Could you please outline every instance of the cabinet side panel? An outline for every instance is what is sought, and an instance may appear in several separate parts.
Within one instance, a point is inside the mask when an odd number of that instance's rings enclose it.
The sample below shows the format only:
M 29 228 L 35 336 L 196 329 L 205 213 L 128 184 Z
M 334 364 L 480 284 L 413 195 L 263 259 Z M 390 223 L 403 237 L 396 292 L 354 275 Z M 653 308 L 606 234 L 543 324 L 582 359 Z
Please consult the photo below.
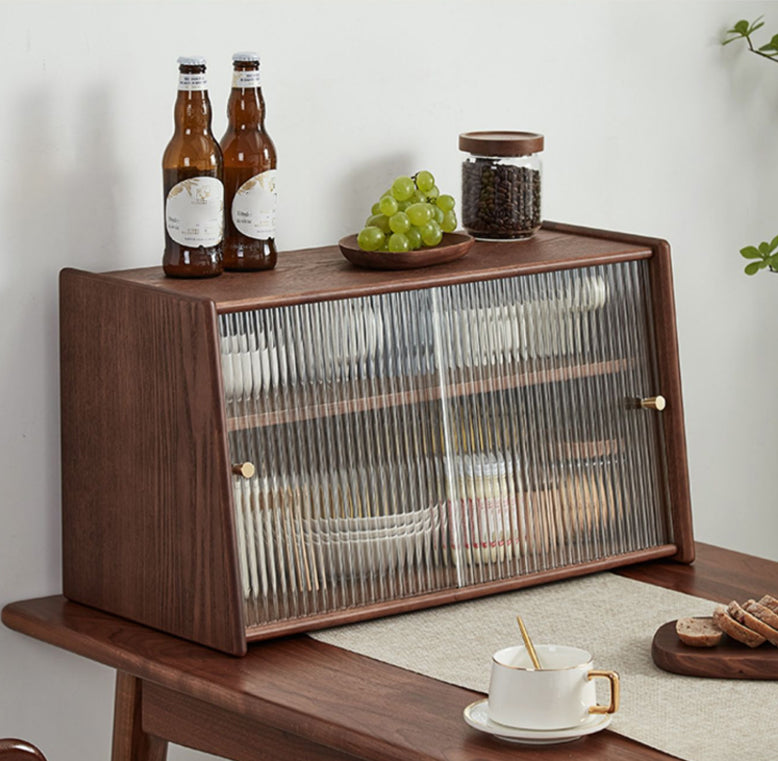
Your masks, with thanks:
M 692 562 L 694 558 L 693 528 L 681 382 L 670 249 L 665 241 L 655 241 L 655 254 L 650 267 L 657 346 L 657 363 L 663 392 L 669 403 L 663 413 L 666 442 L 668 477 L 672 507 L 672 517 L 675 542 L 678 548 L 675 558 L 682 562 Z
M 60 279 L 62 474 L 63 524 L 63 587 L 69 598 L 232 653 L 245 653 L 245 633 L 238 581 L 216 330 L 215 310 L 211 301 L 166 295 L 107 277 L 64 269 Z

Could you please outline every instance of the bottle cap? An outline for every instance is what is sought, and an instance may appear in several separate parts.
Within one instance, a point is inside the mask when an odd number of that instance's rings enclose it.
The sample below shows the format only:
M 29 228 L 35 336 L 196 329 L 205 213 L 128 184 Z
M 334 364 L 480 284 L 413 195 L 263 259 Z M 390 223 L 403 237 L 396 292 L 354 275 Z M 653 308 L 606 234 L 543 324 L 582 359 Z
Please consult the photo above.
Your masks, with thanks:
M 254 52 L 235 52 L 232 57 L 233 62 L 255 62 L 259 63 L 260 59 L 258 54 Z
M 206 66 L 206 58 L 202 56 L 181 56 L 177 59 L 177 63 L 182 66 Z

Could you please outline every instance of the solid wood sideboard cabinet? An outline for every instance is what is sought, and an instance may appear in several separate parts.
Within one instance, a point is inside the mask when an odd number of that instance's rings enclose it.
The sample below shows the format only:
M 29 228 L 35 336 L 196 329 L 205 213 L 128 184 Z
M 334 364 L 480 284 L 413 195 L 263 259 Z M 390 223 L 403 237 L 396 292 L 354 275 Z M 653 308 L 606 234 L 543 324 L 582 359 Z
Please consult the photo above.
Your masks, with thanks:
M 399 271 L 356 269 L 333 247 L 285 252 L 273 272 L 225 274 L 212 280 L 169 280 L 158 267 L 100 274 L 64 269 L 60 278 L 64 594 L 75 600 L 234 654 L 244 654 L 249 641 L 426 607 L 658 557 L 692 561 L 693 544 L 669 246 L 659 240 L 546 223 L 534 238 L 520 242 L 477 242 L 465 258 L 442 266 Z

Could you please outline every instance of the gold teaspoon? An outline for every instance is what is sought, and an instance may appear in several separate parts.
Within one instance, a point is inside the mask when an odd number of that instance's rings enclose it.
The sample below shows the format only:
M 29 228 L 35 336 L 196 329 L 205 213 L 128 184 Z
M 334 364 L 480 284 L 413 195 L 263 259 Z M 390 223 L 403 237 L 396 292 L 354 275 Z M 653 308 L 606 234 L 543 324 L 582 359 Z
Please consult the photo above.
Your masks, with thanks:
M 520 631 L 534 668 L 540 671 L 541 666 L 534 647 L 523 622 L 521 616 L 516 616 Z

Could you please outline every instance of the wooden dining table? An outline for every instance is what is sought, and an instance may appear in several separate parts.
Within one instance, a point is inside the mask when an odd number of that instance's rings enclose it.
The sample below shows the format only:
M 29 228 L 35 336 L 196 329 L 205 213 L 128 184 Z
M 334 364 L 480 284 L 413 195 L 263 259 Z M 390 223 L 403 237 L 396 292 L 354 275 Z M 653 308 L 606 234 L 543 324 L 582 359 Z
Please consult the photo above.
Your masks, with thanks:
M 469 727 L 463 720 L 463 709 L 483 695 L 299 635 L 252 644 L 246 657 L 233 657 L 56 596 L 9 603 L 2 611 L 2 620 L 9 628 L 116 669 L 112 761 L 164 761 L 169 742 L 238 761 L 346 761 L 351 758 L 378 761 L 498 761 L 505 759 L 536 761 L 656 761 L 672 757 L 608 730 L 560 745 L 535 747 L 504 742 Z M 697 542 L 695 562 L 689 565 L 661 559 L 617 570 L 630 578 L 719 602 L 748 598 L 761 589 L 778 592 L 778 562 Z

